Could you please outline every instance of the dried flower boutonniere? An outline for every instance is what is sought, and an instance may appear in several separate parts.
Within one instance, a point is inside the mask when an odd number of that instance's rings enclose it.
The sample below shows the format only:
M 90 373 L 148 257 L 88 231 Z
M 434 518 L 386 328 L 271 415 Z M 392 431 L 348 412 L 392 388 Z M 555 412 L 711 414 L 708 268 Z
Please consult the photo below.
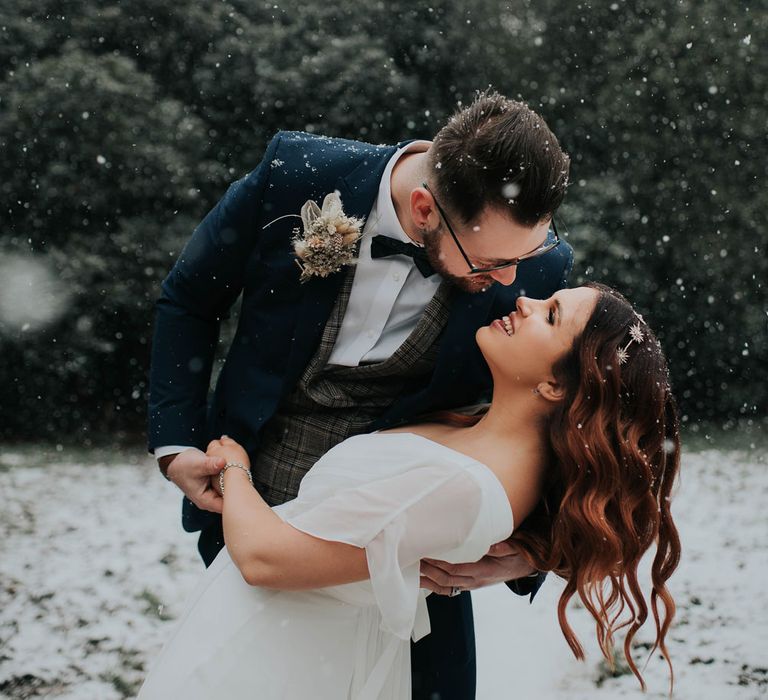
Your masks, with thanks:
M 321 209 L 314 200 L 308 200 L 301 208 L 303 231 L 297 227 L 293 230 L 293 246 L 297 257 L 296 262 L 301 270 L 300 282 L 304 282 L 313 276 L 326 277 L 355 262 L 356 242 L 360 237 L 364 219 L 347 216 L 344 212 L 338 191 L 325 195 Z

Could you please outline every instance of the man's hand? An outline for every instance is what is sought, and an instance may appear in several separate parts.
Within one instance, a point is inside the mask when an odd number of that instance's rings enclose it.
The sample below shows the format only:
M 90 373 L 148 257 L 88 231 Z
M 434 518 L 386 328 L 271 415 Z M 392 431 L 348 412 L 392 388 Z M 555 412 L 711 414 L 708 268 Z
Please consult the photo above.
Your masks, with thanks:
M 455 564 L 429 559 L 422 559 L 420 586 L 440 595 L 451 595 L 452 589 L 471 590 L 494 584 L 532 575 L 537 572 L 518 553 L 516 547 L 508 541 L 503 541 L 492 546 L 487 555 L 475 563 Z
M 220 439 L 211 441 L 208 445 L 206 455 L 210 457 L 221 457 L 225 459 L 227 463 L 238 463 L 248 468 L 250 467 L 250 459 L 245 449 L 233 439 L 223 434 Z
M 220 472 L 226 462 L 225 458 L 220 456 L 209 456 L 195 448 L 189 448 L 174 456 L 168 465 L 167 470 L 168 478 L 182 490 L 188 499 L 194 503 L 200 509 L 218 513 L 222 513 L 223 501 L 221 494 L 214 488 L 212 477 Z

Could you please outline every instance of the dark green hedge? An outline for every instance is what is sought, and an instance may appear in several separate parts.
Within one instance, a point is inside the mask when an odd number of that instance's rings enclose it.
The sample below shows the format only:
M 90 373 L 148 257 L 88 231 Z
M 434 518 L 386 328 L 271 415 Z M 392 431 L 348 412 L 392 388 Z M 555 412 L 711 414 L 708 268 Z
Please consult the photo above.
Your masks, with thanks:
M 431 136 L 458 102 L 489 86 L 524 99 L 545 116 L 572 157 L 572 186 L 562 213 L 578 256 L 572 283 L 595 278 L 624 290 L 658 332 L 672 362 L 674 383 L 687 420 L 729 421 L 766 412 L 768 395 L 766 272 L 766 75 L 766 14 L 724 0 L 575 3 L 566 0 L 510 3 L 476 0 L 471 3 L 361 0 L 332 3 L 181 0 L 171 4 L 138 0 L 82 2 L 0 0 L 0 250 L 6 275 L 31 255 L 54 272 L 52 291 L 30 287 L 30 303 L 45 306 L 57 295 L 64 311 L 44 329 L 0 319 L 0 437 L 90 440 L 95 435 L 140 435 L 144 424 L 149 340 L 157 288 L 192 229 L 233 180 L 256 166 L 266 141 L 278 129 L 298 129 L 381 142 Z

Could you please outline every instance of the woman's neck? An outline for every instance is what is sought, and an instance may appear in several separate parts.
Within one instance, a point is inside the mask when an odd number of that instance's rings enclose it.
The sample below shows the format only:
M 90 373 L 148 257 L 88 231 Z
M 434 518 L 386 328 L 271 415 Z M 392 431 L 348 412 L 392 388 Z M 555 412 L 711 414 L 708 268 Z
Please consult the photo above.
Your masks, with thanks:
M 465 429 L 463 436 L 468 439 L 492 442 L 500 444 L 513 443 L 517 445 L 526 444 L 534 445 L 542 442 L 545 437 L 546 423 L 546 408 L 544 399 L 527 390 L 499 392 L 495 390 L 489 409 L 476 425 Z
M 524 392 L 511 393 L 494 390 L 494 397 L 489 409 L 475 425 L 460 427 L 440 422 L 419 424 L 392 429 L 391 432 L 414 432 L 468 455 L 490 466 L 500 474 L 512 468 L 516 470 L 524 463 L 535 469 L 541 467 L 545 460 L 547 438 L 546 434 L 547 426 L 545 418 L 546 402 L 538 396 Z
M 541 495 L 548 461 L 547 438 L 547 402 L 539 396 L 532 394 L 530 390 L 513 392 L 494 390 L 494 396 L 488 411 L 473 427 L 453 428 L 439 436 L 445 444 L 473 457 L 488 466 L 496 475 L 504 487 L 517 523 L 522 521 L 535 506 Z

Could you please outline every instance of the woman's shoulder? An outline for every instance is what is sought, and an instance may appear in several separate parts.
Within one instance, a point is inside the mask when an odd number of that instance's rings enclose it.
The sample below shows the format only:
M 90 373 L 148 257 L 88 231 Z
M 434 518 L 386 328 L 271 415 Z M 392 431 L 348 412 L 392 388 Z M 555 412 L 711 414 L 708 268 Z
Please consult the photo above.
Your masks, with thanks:
M 330 496 L 348 488 L 362 488 L 379 495 L 395 492 L 402 494 L 396 501 L 402 505 L 410 500 L 417 502 L 429 493 L 447 502 L 459 500 L 465 505 L 475 501 L 483 518 L 478 517 L 478 532 L 511 530 L 512 516 L 511 507 L 503 485 L 489 467 L 470 456 L 437 441 L 441 436 L 438 428 L 434 431 L 399 429 L 358 435 L 348 438 L 328 452 L 305 476 L 300 489 L 300 496 L 306 501 Z
M 353 472 L 358 479 L 386 477 L 421 467 L 431 467 L 444 472 L 448 470 L 460 470 L 475 462 L 472 458 L 453 449 L 435 439 L 438 434 L 402 429 L 395 429 L 352 436 L 340 443 L 324 455 L 316 464 L 311 471 Z
M 420 484 L 436 484 L 458 476 L 462 472 L 471 471 L 472 460 L 438 443 L 409 431 L 388 431 L 356 435 L 346 439 L 324 454 L 302 479 L 300 492 L 304 497 L 332 490 L 361 487 L 376 482 L 404 477 Z
M 407 462 L 416 461 L 423 459 L 442 461 L 453 463 L 460 457 L 470 459 L 465 455 L 460 455 L 439 440 L 439 433 L 419 430 L 403 429 L 399 428 L 362 434 L 348 438 L 338 445 L 335 450 L 343 449 L 347 454 L 363 454 L 367 457 L 375 459 L 390 460 L 394 456 Z
M 399 428 L 380 432 L 373 434 L 381 438 L 376 448 L 390 459 L 395 453 L 412 467 L 418 465 L 433 466 L 444 472 L 450 469 L 457 472 L 470 472 L 485 490 L 494 490 L 500 486 L 503 492 L 504 487 L 496 469 L 469 452 L 463 451 L 456 435 L 456 428 L 440 424 L 420 424 L 412 428 Z
M 449 441 L 448 438 L 456 429 L 445 424 L 439 423 L 421 423 L 411 426 L 401 426 L 394 428 L 387 429 L 373 433 L 373 435 L 390 436 L 407 436 L 419 438 L 435 442 L 444 446 Z
M 418 441 L 417 445 L 434 445 L 433 454 L 440 453 L 448 460 L 473 474 L 487 496 L 495 500 L 501 493 L 520 520 L 531 511 L 540 497 L 547 462 L 535 442 L 528 444 L 518 443 L 495 448 L 489 444 L 470 446 L 462 432 L 463 428 L 437 423 L 426 423 L 410 427 L 399 428 L 379 434 L 402 435 L 412 434 Z

